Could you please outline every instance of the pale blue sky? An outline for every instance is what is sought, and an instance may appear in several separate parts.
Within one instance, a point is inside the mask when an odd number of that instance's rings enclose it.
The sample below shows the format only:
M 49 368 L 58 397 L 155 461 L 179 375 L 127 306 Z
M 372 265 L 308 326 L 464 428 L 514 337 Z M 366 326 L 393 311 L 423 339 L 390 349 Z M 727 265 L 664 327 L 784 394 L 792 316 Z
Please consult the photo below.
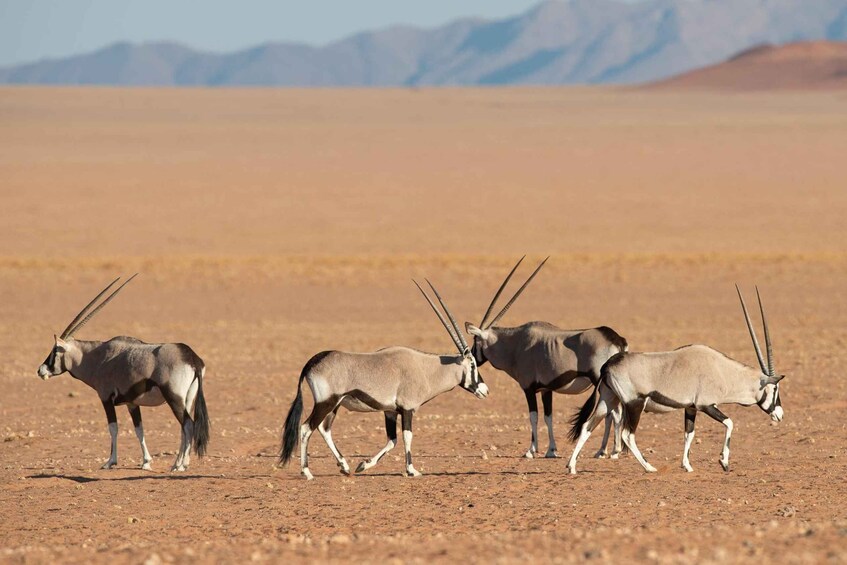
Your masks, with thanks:
M 423 27 L 436 26 L 462 16 L 503 17 L 519 13 L 538 3 L 539 0 L 221 0 L 188 1 L 184 0 L 0 0 L 0 66 L 33 61 L 41 58 L 65 56 L 93 50 L 113 42 L 126 40 L 132 42 L 174 40 L 205 50 L 229 51 L 268 41 L 293 41 L 322 44 L 360 31 L 397 24 L 410 24 Z

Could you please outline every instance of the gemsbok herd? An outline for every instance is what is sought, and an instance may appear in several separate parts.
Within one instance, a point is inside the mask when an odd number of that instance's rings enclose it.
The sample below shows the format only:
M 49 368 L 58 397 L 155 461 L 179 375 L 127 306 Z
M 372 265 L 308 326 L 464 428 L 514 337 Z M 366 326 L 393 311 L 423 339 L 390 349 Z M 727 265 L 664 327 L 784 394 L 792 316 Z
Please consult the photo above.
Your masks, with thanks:
M 526 397 L 531 431 L 527 459 L 539 454 L 537 393 L 541 393 L 549 444 L 544 457 L 558 457 L 552 418 L 553 393 L 574 394 L 591 391 L 586 401 L 571 421 L 570 439 L 577 443 L 566 466 L 575 475 L 577 458 L 596 425 L 605 420 L 605 433 L 597 457 L 618 458 L 624 444 L 647 472 L 657 471 L 643 456 L 634 437 L 643 412 L 661 413 L 679 409 L 684 411 L 684 441 L 681 467 L 691 473 L 689 456 L 697 413 L 701 412 L 725 426 L 725 437 L 719 463 L 727 472 L 733 423 L 718 407 L 725 404 L 756 405 L 778 423 L 784 417 L 778 388 L 783 376 L 776 373 L 768 324 L 758 288 L 756 292 L 766 346 L 763 354 L 740 288 L 736 289 L 759 365 L 757 369 L 732 359 L 706 345 L 687 345 L 668 352 L 629 352 L 627 340 L 607 326 L 569 331 L 538 320 L 511 328 L 496 325 L 548 261 L 544 259 L 500 311 L 492 317 L 496 303 L 524 258 L 520 259 L 503 281 L 478 325 L 465 323 L 464 329 L 474 340 L 470 346 L 440 293 L 430 281 L 425 282 L 435 299 L 417 282 L 413 281 L 451 338 L 457 354 L 429 353 L 398 345 L 371 352 L 320 351 L 307 361 L 300 374 L 294 398 L 283 425 L 280 465 L 288 464 L 299 444 L 300 468 L 305 479 L 314 479 L 309 467 L 308 446 L 312 433 L 317 429 L 337 462 L 340 472 L 349 475 L 373 468 L 397 443 L 397 417 L 401 420 L 406 476 L 419 476 L 412 459 L 413 417 L 420 406 L 458 386 L 484 400 L 490 392 L 479 371 L 486 362 L 517 380 Z M 203 390 L 204 362 L 189 346 L 181 343 L 150 344 L 125 335 L 102 342 L 77 340 L 73 335 L 104 307 L 134 278 L 135 274 L 101 301 L 120 279 L 116 279 L 83 308 L 60 335 L 54 337 L 54 345 L 37 373 L 44 380 L 67 372 L 97 391 L 105 412 L 111 439 L 110 457 L 101 467 L 108 470 L 118 464 L 116 406 L 127 405 L 142 451 L 142 469 L 150 470 L 152 461 L 144 436 L 140 407 L 167 403 L 181 427 L 181 443 L 171 471 L 186 471 L 192 450 L 202 458 L 210 438 L 210 424 Z M 384 412 L 387 442 L 384 447 L 353 470 L 332 438 L 332 426 L 341 407 L 354 412 Z M 302 423 L 304 381 L 313 397 L 313 409 Z M 613 430 L 614 442 L 611 455 L 606 446 Z

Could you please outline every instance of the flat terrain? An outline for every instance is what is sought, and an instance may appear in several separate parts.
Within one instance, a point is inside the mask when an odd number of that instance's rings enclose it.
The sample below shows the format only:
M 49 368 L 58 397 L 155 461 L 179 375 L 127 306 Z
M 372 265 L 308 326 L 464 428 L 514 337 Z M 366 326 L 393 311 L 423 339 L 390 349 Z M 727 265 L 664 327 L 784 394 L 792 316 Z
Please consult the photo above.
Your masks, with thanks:
M 592 560 L 844 562 L 847 558 L 845 411 L 847 407 L 847 189 L 847 96 L 838 93 L 713 95 L 595 89 L 529 89 L 346 91 L 42 89 L 0 88 L 0 389 L 0 560 L 14 562 L 109 562 L 319 560 L 455 561 Z M 757 408 L 726 407 L 736 424 L 729 474 L 719 468 L 723 427 L 700 416 L 690 475 L 681 470 L 683 414 L 643 417 L 638 444 L 660 473 L 647 475 L 629 454 L 616 461 L 592 459 L 600 434 L 590 440 L 575 477 L 566 475 L 565 460 L 523 459 L 530 438 L 523 394 L 510 377 L 485 365 L 481 371 L 492 392 L 484 402 L 457 388 L 423 407 L 416 418 L 414 452 L 421 479 L 404 478 L 401 446 L 363 476 L 343 477 L 317 434 L 312 443 L 314 482 L 303 481 L 296 466 L 275 469 L 280 430 L 302 366 L 312 354 L 325 349 L 371 350 L 395 343 L 449 353 L 449 339 L 409 280 L 427 275 L 438 285 L 459 319 L 478 322 L 494 291 L 517 257 L 527 252 L 532 263 L 552 254 L 549 264 L 502 321 L 509 325 L 540 318 L 571 329 L 607 324 L 628 338 L 632 350 L 664 350 L 699 341 L 753 365 L 755 359 L 732 284 L 760 285 L 768 309 L 786 417 L 778 426 Z M 178 426 L 165 407 L 144 410 L 154 472 L 143 472 L 129 415 L 120 410 L 119 469 L 99 471 L 108 454 L 107 422 L 94 392 L 67 375 L 43 383 L 35 374 L 58 331 L 112 277 L 139 271 L 143 274 L 78 335 L 96 340 L 126 333 L 147 340 L 190 343 L 208 365 L 204 387 L 214 430 L 209 454 L 183 474 L 167 473 L 178 445 Z M 336 442 L 354 464 L 383 446 L 382 415 L 341 413 L 333 430 Z M 560 454 L 570 455 L 566 422 L 585 397 L 556 396 L 554 415 Z

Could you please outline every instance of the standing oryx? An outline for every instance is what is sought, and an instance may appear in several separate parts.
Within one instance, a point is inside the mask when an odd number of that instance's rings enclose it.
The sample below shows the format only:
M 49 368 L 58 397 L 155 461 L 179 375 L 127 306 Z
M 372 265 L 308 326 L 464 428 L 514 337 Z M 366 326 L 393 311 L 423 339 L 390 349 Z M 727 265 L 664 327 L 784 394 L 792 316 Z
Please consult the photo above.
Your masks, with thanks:
M 115 406 L 124 404 L 128 407 L 142 451 L 142 469 L 150 470 L 152 458 L 145 443 L 140 406 L 156 406 L 167 402 L 181 426 L 181 444 L 172 470 L 183 471 L 188 467 L 191 446 L 200 457 L 205 454 L 209 436 L 209 423 L 202 386 L 204 363 L 186 344 L 148 344 L 131 337 L 116 337 L 104 342 L 75 340 L 72 336 L 112 299 L 127 284 L 137 275 L 132 276 L 95 308 L 91 308 L 120 278 L 116 279 L 90 302 L 55 340 L 53 349 L 38 370 L 38 375 L 45 380 L 66 372 L 97 391 L 106 413 L 111 439 L 111 452 L 108 461 L 101 467 L 108 470 L 117 464 L 117 423 Z
M 640 417 L 646 406 L 648 412 L 666 412 L 682 408 L 685 412 L 685 428 L 682 467 L 689 472 L 693 470 L 689 462 L 689 452 L 694 435 L 695 416 L 699 410 L 727 427 L 720 463 L 725 472 L 729 470 L 729 449 L 733 422 L 719 410 L 718 405 L 731 403 L 746 406 L 756 404 L 778 423 L 783 417 L 778 384 L 783 377 L 775 372 L 770 335 L 758 288 L 757 293 L 764 331 L 767 355 L 766 366 L 741 292 L 736 285 L 746 322 L 761 369 L 755 369 L 736 361 L 709 347 L 702 345 L 688 345 L 670 352 L 654 353 L 631 353 L 614 356 L 603 368 L 602 380 L 575 418 L 571 438 L 578 441 L 568 464 L 570 473 L 575 474 L 576 460 L 583 445 L 607 408 L 623 404 L 623 440 L 647 472 L 657 471 L 643 457 L 636 444 L 635 434 Z
M 335 457 L 342 473 L 350 475 L 349 466 L 331 438 L 331 427 L 340 406 L 356 412 L 385 412 L 385 425 L 388 441 L 385 447 L 369 460 L 361 462 L 355 472 L 361 472 L 376 465 L 381 458 L 396 445 L 396 416 L 401 415 L 405 449 L 406 473 L 410 476 L 420 476 L 419 472 L 413 467 L 411 452 L 413 415 L 420 406 L 459 385 L 481 399 L 487 396 L 488 388 L 480 376 L 474 359 L 453 317 L 433 285 L 428 282 L 450 321 L 450 326 L 422 288 L 418 287 L 444 326 L 459 351 L 459 355 L 435 355 L 404 347 L 390 347 L 371 353 L 351 353 L 336 351 L 324 351 L 311 358 L 304 367 L 299 378 L 297 393 L 285 420 L 279 464 L 288 464 L 299 439 L 301 460 L 301 472 L 309 480 L 314 479 L 308 467 L 308 444 L 311 434 L 317 428 Z M 300 420 L 303 409 L 302 386 L 304 378 L 309 384 L 315 403 L 309 418 L 300 426 Z
M 469 323 L 465 323 L 466 330 L 474 336 L 473 355 L 479 367 L 488 361 L 496 368 L 505 372 L 519 383 L 526 396 L 531 427 L 531 444 L 524 457 L 531 458 L 537 453 L 537 428 L 538 412 L 536 394 L 541 391 L 549 442 L 546 457 L 557 457 L 557 452 L 552 420 L 552 393 L 580 394 L 599 380 L 601 367 L 611 356 L 627 350 L 627 341 L 610 328 L 604 326 L 586 330 L 564 330 L 545 322 L 530 322 L 521 326 L 508 328 L 494 327 L 548 260 L 543 261 L 491 322 L 486 323 L 499 297 L 523 259 L 521 258 L 506 278 L 496 293 L 478 327 Z M 617 458 L 620 450 L 620 414 L 615 412 L 615 447 L 611 458 Z M 596 457 L 605 457 L 612 416 L 607 417 L 605 437 Z

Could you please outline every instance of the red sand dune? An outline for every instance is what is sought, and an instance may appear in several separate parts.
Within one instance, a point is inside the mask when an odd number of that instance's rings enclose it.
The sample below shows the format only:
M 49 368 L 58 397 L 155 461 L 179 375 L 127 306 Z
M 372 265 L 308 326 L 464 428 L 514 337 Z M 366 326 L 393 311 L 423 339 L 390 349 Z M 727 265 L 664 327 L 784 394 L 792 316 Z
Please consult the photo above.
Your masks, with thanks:
M 649 88 L 666 88 L 736 90 L 741 91 L 783 89 L 799 90 L 806 89 L 847 89 L 847 42 L 836 42 L 818 41 L 814 42 L 801 42 L 778 46 L 765 45 L 752 48 L 742 52 L 724 62 L 692 71 L 648 85 Z

